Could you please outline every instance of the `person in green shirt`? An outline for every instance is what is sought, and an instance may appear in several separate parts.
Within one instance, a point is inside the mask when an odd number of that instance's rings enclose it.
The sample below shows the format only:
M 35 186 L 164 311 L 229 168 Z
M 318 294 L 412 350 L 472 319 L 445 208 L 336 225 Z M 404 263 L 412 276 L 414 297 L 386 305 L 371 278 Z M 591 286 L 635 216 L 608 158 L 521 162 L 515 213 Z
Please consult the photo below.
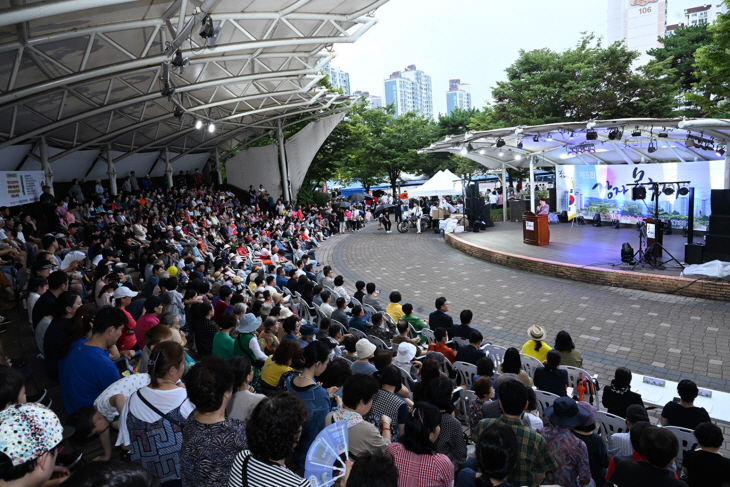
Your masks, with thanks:
M 401 319 L 407 321 L 416 331 L 420 331 L 424 329 L 428 329 L 429 325 L 418 317 L 412 314 L 413 310 L 413 305 L 409 303 L 402 304 L 403 315 Z M 427 346 L 427 341 L 426 337 L 422 336 L 419 343 L 420 346 Z
M 225 360 L 229 360 L 233 358 L 234 354 L 234 340 L 230 335 L 230 333 L 237 324 L 234 313 L 223 313 L 219 319 L 219 324 L 220 330 L 214 335 L 212 354 Z

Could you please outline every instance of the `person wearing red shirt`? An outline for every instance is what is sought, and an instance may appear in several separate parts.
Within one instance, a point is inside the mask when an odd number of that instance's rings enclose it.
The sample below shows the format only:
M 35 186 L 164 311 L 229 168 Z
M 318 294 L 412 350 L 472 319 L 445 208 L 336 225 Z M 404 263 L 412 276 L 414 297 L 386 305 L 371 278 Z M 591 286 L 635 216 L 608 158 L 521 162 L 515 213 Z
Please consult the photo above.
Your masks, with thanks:
M 219 295 L 220 299 L 216 302 L 214 310 L 214 320 L 219 323 L 219 318 L 223 315 L 230 306 L 229 302 L 233 293 L 231 287 L 227 286 L 223 286 L 220 288 Z
M 157 296 L 151 296 L 145 300 L 144 307 L 144 313 L 137 322 L 134 332 L 137 340 L 138 347 L 141 351 L 145 348 L 144 336 L 147 330 L 155 326 L 159 323 L 159 316 L 162 312 L 163 308 L 162 299 Z
M 453 364 L 456 360 L 456 355 L 453 349 L 452 349 L 446 344 L 448 340 L 447 329 L 439 327 L 434 331 L 434 335 L 436 339 L 436 342 L 429 344 L 428 351 L 431 352 L 440 352 Z

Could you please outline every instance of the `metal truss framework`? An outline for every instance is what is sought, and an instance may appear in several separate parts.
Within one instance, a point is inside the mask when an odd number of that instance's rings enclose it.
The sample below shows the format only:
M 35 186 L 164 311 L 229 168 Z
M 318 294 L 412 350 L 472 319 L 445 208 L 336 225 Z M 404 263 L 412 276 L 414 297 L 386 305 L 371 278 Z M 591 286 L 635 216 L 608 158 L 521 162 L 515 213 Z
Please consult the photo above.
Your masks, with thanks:
M 119 0 L 56 0 L 52 16 L 11 24 L 24 19 L 19 0 L 0 0 L 0 26 L 4 26 L 5 42 L 0 43 L 0 81 L 0 149 L 20 143 L 37 143 L 41 138 L 63 151 L 50 158 L 52 162 L 81 149 L 116 150 L 130 155 L 142 151 L 159 151 L 165 149 L 182 155 L 210 151 L 217 147 L 225 151 L 292 118 L 323 115 L 341 110 L 349 98 L 318 88 L 321 69 L 332 57 L 333 44 L 354 42 L 376 23 L 371 12 L 388 0 L 155 0 L 151 1 Z M 210 48 L 198 34 L 201 20 L 207 13 L 220 31 L 217 44 Z M 183 71 L 169 64 L 169 84 L 176 92 L 170 97 L 160 95 L 166 74 L 163 66 L 171 61 L 176 50 L 190 61 Z M 203 130 L 194 128 L 197 119 L 207 124 Z M 216 124 L 213 134 L 206 130 L 208 122 Z M 173 115 L 176 107 L 184 109 L 181 117 Z M 33 14 L 42 15 L 44 11 L 40 6 Z

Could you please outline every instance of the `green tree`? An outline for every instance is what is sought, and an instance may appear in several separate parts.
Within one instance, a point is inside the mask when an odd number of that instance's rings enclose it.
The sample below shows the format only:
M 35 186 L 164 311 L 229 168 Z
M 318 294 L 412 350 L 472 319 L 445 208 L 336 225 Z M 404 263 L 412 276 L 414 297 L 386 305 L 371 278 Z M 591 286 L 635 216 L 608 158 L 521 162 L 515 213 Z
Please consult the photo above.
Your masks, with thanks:
M 654 48 L 647 52 L 656 59 L 650 61 L 649 67 L 659 63 L 668 62 L 667 66 L 670 68 L 666 81 L 678 88 L 678 93 L 684 96 L 697 88 L 693 88 L 698 82 L 695 65 L 695 54 L 698 49 L 711 44 L 713 37 L 707 24 L 699 24 L 675 29 L 672 35 L 659 39 L 663 47 Z M 700 106 L 691 106 L 688 110 L 681 112 L 676 112 L 676 115 L 684 115 L 694 117 L 704 115 Z M 710 93 L 698 93 L 707 98 Z
M 730 117 L 730 62 L 730 13 L 720 14 L 713 24 L 707 28 L 712 37 L 712 42 L 698 49 L 695 54 L 695 64 L 697 81 L 694 85 L 701 94 L 690 93 L 685 96 L 690 102 L 700 106 L 706 116 L 722 118 Z M 725 4 L 730 8 L 730 0 L 725 0 Z

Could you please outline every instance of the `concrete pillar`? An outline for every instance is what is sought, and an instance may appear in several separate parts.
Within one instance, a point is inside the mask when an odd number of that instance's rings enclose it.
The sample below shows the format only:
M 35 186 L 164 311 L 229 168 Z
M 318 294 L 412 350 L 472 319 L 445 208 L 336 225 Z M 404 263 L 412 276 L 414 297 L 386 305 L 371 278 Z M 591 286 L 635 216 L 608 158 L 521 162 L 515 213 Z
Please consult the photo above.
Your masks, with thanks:
M 221 184 L 223 183 L 222 174 L 222 167 L 219 154 L 219 150 L 217 146 L 216 145 L 215 152 L 215 167 L 218 174 L 218 179 L 217 183 Z
M 44 175 L 46 185 L 50 187 L 50 191 L 55 197 L 54 187 L 53 189 L 54 174 L 51 167 L 49 160 L 49 156 L 48 147 L 45 137 L 42 137 L 40 144 L 40 153 L 42 168 Z
M 501 179 L 502 186 L 503 208 L 503 221 L 506 222 L 507 220 L 507 202 L 506 179 L 506 167 L 504 163 L 502 163 L 502 181 Z
M 287 168 L 283 132 L 280 118 L 277 122 L 277 129 L 276 136 L 279 147 L 279 157 L 280 169 L 282 180 L 282 184 L 283 196 L 286 203 L 290 202 L 291 198 L 289 186 L 289 176 Z
M 530 211 L 534 213 L 535 211 L 535 192 L 534 190 L 535 186 L 534 163 L 535 157 L 531 155 L 530 159 L 530 163 L 529 167 L 530 171 Z
M 169 148 L 165 147 L 164 153 L 165 169 L 165 177 L 167 182 L 168 188 L 173 188 L 173 169 L 171 164 L 170 157 Z
M 110 144 L 109 146 L 108 144 L 106 157 L 108 166 L 107 173 L 109 180 L 110 196 L 117 196 L 117 173 L 113 158 L 113 152 Z
M 726 149 L 725 157 L 724 180 L 724 189 L 730 189 L 730 152 L 727 152 L 727 147 Z

